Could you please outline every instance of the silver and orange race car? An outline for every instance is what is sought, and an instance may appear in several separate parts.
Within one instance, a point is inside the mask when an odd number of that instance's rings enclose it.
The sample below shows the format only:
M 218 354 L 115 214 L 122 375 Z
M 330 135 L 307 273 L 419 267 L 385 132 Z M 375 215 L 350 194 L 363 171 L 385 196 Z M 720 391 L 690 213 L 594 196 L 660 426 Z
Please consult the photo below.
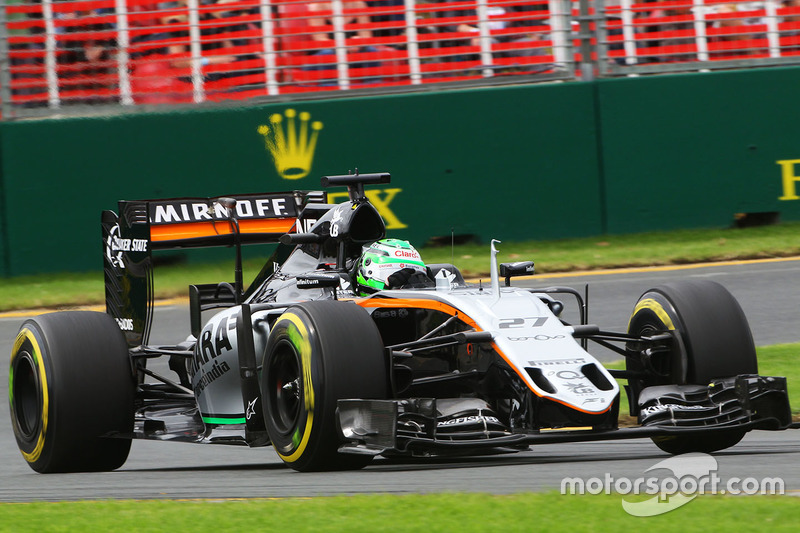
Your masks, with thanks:
M 655 287 L 638 298 L 625 331 L 608 332 L 588 323 L 584 294 L 568 287 L 523 288 L 511 285 L 514 278 L 533 274 L 532 261 L 497 265 L 495 241 L 490 245 L 490 283 L 469 284 L 453 264 L 431 264 L 410 284 L 406 278 L 365 296 L 354 286 L 353 272 L 364 248 L 385 237 L 385 223 L 364 193 L 364 186 L 390 181 L 387 173 L 322 177 L 322 187 L 348 187 L 349 201 L 327 205 L 325 192 L 297 191 L 216 198 L 185 198 L 119 202 L 119 211 L 102 213 L 107 313 L 68 311 L 39 316 L 23 323 L 11 354 L 10 405 L 16 439 L 26 462 L 38 472 L 113 470 L 124 464 L 133 438 L 273 447 L 284 462 L 299 471 L 360 468 L 377 456 L 469 454 L 528 449 L 531 444 L 649 437 L 667 453 L 711 452 L 735 445 L 750 429 L 779 430 L 793 426 L 784 378 L 759 376 L 753 339 L 741 307 L 724 287 L 711 281 L 685 281 Z M 153 318 L 153 252 L 158 250 L 232 245 L 237 256 L 233 282 L 189 286 L 190 327 L 169 346 L 148 345 Z M 248 243 L 276 243 L 275 251 L 249 286 L 244 287 L 240 251 Z M 608 370 L 587 349 L 590 342 L 615 351 L 626 361 L 625 370 Z M 638 420 L 638 426 L 619 428 L 618 419 L 621 406 Z M 574 300 L 579 320 L 569 323 L 563 310 Z M 627 402 L 623 407 L 618 380 L 626 382 Z

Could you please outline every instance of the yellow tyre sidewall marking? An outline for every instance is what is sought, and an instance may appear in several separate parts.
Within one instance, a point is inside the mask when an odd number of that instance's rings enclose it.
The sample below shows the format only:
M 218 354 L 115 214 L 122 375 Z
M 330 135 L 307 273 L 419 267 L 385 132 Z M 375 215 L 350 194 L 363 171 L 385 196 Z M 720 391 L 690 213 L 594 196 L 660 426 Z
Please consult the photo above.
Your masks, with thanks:
M 640 311 L 644 309 L 652 311 L 661 320 L 663 324 L 667 326 L 669 330 L 675 330 L 674 323 L 669 315 L 662 305 L 662 304 L 651 298 L 647 298 L 638 302 L 633 311 L 631 319 Z M 630 330 L 630 321 L 629 319 L 628 330 Z
M 12 349 L 11 362 L 13 369 L 13 362 L 26 340 L 29 341 L 32 347 L 32 356 L 38 367 L 42 396 L 42 409 L 41 420 L 42 424 L 35 447 L 31 452 L 20 451 L 28 463 L 34 463 L 40 458 L 45 442 L 45 436 L 48 424 L 49 400 L 47 377 L 40 347 L 32 331 L 26 328 L 21 330 L 16 339 Z M 10 396 L 13 393 L 9 391 Z
M 309 442 L 313 424 L 315 398 L 312 377 L 312 349 L 309 338 L 307 327 L 299 316 L 293 313 L 285 313 L 281 316 L 281 320 L 286 320 L 295 326 L 298 335 L 296 339 L 289 335 L 289 328 L 287 328 L 287 334 L 301 357 L 303 380 L 304 403 L 307 414 L 304 431 L 299 444 L 293 453 L 286 455 L 277 450 L 280 457 L 286 462 L 294 462 L 300 458 Z

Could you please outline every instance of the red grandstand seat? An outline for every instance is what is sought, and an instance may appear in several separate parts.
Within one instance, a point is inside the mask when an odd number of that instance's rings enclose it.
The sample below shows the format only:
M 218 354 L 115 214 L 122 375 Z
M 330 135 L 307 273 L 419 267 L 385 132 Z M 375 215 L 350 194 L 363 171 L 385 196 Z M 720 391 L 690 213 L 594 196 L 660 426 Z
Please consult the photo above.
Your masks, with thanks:
M 131 88 L 135 102 L 139 104 L 165 104 L 192 103 L 192 85 L 179 79 L 180 71 L 171 67 L 166 61 L 149 61 L 139 60 L 134 62 L 134 67 L 131 74 Z
M 277 7 L 278 13 L 277 26 L 279 30 L 279 36 L 278 45 L 282 59 L 286 66 L 283 70 L 283 81 L 291 83 L 305 83 L 311 81 L 313 77 L 307 72 L 298 66 L 304 62 L 302 58 L 308 55 L 308 50 L 313 45 L 310 34 L 308 18 L 310 13 L 307 3 L 287 2 L 280 2 Z
M 277 24 L 280 36 L 278 45 L 285 65 L 283 81 L 305 85 L 314 85 L 322 78 L 329 82 L 337 76 L 334 55 L 312 57 L 317 51 L 335 48 L 333 40 L 314 40 L 311 35 L 315 32 L 309 23 L 311 12 L 306 2 L 285 1 L 278 4 L 278 15 Z M 404 54 L 394 48 L 383 45 L 371 45 L 376 51 L 365 55 L 380 54 L 380 65 L 377 69 L 373 66 L 366 69 L 372 70 L 389 71 L 388 77 L 384 75 L 385 81 L 396 81 L 400 79 L 396 74 L 404 69 Z M 302 65 L 325 65 L 329 67 L 310 70 L 304 69 Z M 352 56 L 365 56 L 364 52 L 349 50 L 352 62 Z M 375 63 L 375 59 L 362 57 L 361 60 L 367 63 Z M 370 74 L 371 81 L 365 83 L 374 83 L 375 75 Z M 358 86 L 360 82 L 356 79 L 350 84 Z M 359 77 L 356 73 L 352 72 L 353 77 Z

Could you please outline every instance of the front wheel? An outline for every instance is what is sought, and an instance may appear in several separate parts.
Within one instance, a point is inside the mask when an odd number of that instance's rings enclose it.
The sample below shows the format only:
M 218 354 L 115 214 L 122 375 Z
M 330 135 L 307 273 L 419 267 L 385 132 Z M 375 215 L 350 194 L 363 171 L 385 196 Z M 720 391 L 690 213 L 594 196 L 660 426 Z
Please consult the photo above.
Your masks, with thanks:
M 363 309 L 352 303 L 333 301 L 313 301 L 293 306 L 281 315 L 271 329 L 264 358 L 261 386 L 265 404 L 264 413 L 267 430 L 271 441 L 280 458 L 295 470 L 308 471 L 361 468 L 371 460 L 371 456 L 340 454 L 337 449 L 343 443 L 338 431 L 336 413 L 338 399 L 386 399 L 388 392 L 387 366 L 380 335 L 373 321 Z
M 129 452 L 133 427 L 135 380 L 131 368 L 126 342 L 116 322 L 106 314 L 90 312 L 60 312 L 40 316 L 24 322 L 13 346 L 10 363 L 9 396 L 12 424 L 18 447 L 30 467 L 39 473 L 97 471 L 113 470 L 124 464 Z
M 628 333 L 638 336 L 649 336 L 668 331 L 675 332 L 670 351 L 653 360 L 653 368 L 647 369 L 637 361 L 628 358 L 627 369 L 641 374 L 650 371 L 651 377 L 629 381 L 632 394 L 636 398 L 645 387 L 670 384 L 688 384 L 707 385 L 715 379 L 745 374 L 758 374 L 755 347 L 747 320 L 738 302 L 721 284 L 707 280 L 689 280 L 665 284 L 645 292 L 636 304 L 628 325 Z M 652 438 L 656 445 L 666 452 L 676 454 L 695 452 L 711 453 L 737 444 L 745 434 L 744 430 L 732 429 L 728 431 L 698 436 L 670 436 Z

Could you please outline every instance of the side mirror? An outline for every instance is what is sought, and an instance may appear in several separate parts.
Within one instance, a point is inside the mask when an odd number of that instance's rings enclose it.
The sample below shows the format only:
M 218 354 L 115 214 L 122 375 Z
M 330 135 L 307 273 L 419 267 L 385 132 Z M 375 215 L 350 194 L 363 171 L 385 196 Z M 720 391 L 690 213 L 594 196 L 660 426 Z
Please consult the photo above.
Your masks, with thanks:
M 527 275 L 533 275 L 535 271 L 533 261 L 519 261 L 521 262 L 505 263 L 500 264 L 500 276 L 505 278 L 505 286 L 510 286 L 510 281 L 512 277 L 515 277 Z

